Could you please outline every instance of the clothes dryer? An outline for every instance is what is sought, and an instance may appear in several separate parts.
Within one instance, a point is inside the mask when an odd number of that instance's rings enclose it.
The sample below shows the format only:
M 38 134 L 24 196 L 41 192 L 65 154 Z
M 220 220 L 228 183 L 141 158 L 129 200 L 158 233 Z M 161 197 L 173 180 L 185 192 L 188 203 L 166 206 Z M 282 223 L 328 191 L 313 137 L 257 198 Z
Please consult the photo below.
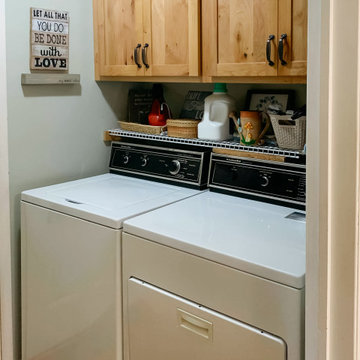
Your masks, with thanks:
M 298 164 L 285 164 L 212 154 L 209 186 L 213 190 L 126 221 L 124 225 L 123 246 L 124 261 L 123 267 L 125 360 L 157 359 L 238 360 L 304 360 L 304 306 L 306 254 L 305 193 L 305 167 Z

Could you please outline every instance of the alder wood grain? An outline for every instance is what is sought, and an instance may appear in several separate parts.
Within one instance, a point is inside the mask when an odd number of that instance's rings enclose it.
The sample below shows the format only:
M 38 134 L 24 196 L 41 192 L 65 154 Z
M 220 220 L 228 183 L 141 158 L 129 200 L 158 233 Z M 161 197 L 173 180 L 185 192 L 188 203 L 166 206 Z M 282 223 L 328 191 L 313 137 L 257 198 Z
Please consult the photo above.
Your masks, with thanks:
M 270 66 L 266 59 L 266 43 L 269 35 L 277 36 L 278 0 L 210 0 L 203 3 L 203 32 L 204 76 L 277 76 L 277 56 L 274 42 L 272 42 L 272 53 L 271 59 L 275 62 L 275 66 Z
M 282 34 L 287 34 L 284 50 L 284 58 L 288 64 L 284 66 L 279 63 L 278 72 L 279 76 L 299 76 L 307 74 L 307 21 L 308 17 L 307 10 L 308 4 L 307 0 L 279 0 L 279 36 Z
M 202 40 L 203 62 L 203 82 L 212 82 L 215 77 L 235 77 L 239 79 L 245 77 L 279 77 L 276 83 L 289 82 L 285 77 L 305 77 L 307 72 L 307 0 L 207 0 L 202 2 Z M 288 64 L 282 65 L 278 58 L 278 45 L 281 34 L 287 34 L 284 49 L 284 58 Z M 266 57 L 266 45 L 269 35 L 274 35 L 275 39 L 271 41 L 271 59 L 275 64 L 270 67 Z
M 199 77 L 179 76 L 108 76 L 101 76 L 98 80 L 103 81 L 120 81 L 143 82 L 157 82 L 184 83 L 212 83 L 216 82 L 229 83 L 260 84 L 306 84 L 307 76 L 262 76 L 224 77 L 205 77 L 197 76 Z
M 132 81 L 164 81 L 187 82 L 215 82 L 222 79 L 227 82 L 274 83 L 306 83 L 307 61 L 307 0 L 208 0 L 204 1 L 194 0 L 93 0 L 94 11 L 95 74 L 96 80 L 109 80 L 120 81 L 127 78 Z M 134 61 L 134 48 L 141 43 L 141 49 L 147 44 L 147 59 L 149 69 L 143 65 L 139 70 Z M 278 43 L 282 32 L 287 34 L 284 49 L 284 57 L 288 64 L 282 65 L 278 59 Z M 271 67 L 266 58 L 266 45 L 269 35 L 274 35 L 275 39 L 271 43 L 271 59 L 275 64 Z M 139 51 L 139 63 L 143 62 Z
M 144 71 L 146 76 L 198 76 L 200 73 L 200 0 L 144 0 L 144 42 L 149 44 L 147 56 L 150 67 Z
M 95 42 L 95 59 L 96 75 L 98 79 L 102 76 L 133 76 L 144 75 L 144 67 L 139 69 L 134 61 L 134 50 L 138 43 L 143 43 L 142 23 L 143 19 L 142 10 L 142 0 L 94 0 L 94 20 Z

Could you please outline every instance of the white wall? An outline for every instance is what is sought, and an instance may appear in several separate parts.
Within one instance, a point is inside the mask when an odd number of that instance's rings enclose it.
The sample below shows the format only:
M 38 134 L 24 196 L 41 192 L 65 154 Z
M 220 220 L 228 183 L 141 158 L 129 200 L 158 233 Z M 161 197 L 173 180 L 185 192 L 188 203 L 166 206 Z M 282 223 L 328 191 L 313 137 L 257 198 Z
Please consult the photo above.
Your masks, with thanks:
M 105 146 L 102 140 L 102 130 L 116 127 L 117 116 L 121 118 L 126 111 L 127 84 L 109 84 L 97 85 L 94 80 L 93 58 L 92 1 L 54 0 L 49 1 L 43 0 L 6 0 L 7 74 L 9 162 L 10 180 L 13 286 L 15 317 L 15 359 L 19 359 L 20 309 L 20 211 L 19 203 L 21 191 L 27 189 L 107 172 L 107 160 L 109 148 Z M 70 11 L 70 73 L 81 73 L 81 86 L 21 86 L 20 81 L 21 73 L 29 73 L 29 25 L 30 7 L 40 7 Z

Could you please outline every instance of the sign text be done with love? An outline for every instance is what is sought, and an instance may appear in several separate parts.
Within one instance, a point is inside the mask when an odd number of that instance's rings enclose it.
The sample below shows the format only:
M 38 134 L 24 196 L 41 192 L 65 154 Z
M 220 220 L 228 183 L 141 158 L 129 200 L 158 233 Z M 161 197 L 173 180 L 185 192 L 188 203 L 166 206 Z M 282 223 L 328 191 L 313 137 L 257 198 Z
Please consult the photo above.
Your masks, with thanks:
M 58 70 L 67 71 L 68 69 L 69 53 L 69 13 L 61 11 L 49 10 L 37 8 L 31 8 L 31 44 L 30 67 L 31 70 Z

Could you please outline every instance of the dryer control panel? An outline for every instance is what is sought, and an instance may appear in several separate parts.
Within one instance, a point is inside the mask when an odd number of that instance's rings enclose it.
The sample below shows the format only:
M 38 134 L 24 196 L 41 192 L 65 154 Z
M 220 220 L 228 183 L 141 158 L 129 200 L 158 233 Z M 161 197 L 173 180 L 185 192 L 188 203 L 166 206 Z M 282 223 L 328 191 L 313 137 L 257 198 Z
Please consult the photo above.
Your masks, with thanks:
M 212 154 L 211 159 L 211 168 L 208 180 L 210 189 L 217 191 L 229 192 L 233 194 L 273 203 L 304 209 L 306 197 L 306 169 L 305 165 L 287 163 L 283 163 L 272 161 L 259 160 L 216 154 Z
M 110 172 L 140 177 L 187 186 L 199 188 L 206 187 L 209 164 L 210 151 L 193 151 L 138 144 L 134 144 L 123 142 L 118 143 L 114 142 L 112 146 L 110 161 Z

